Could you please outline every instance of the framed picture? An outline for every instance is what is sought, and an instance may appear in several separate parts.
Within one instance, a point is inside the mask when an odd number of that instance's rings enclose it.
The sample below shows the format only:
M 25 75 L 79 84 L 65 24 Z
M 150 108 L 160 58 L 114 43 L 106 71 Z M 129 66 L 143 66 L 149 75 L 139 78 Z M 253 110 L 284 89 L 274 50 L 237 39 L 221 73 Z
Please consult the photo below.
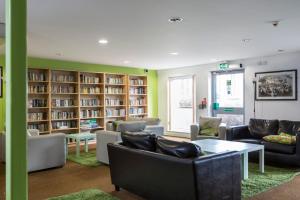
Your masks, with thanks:
M 256 80 L 255 89 L 255 99 L 258 101 L 263 101 L 263 100 L 267 101 L 278 100 L 282 101 L 283 100 L 290 101 L 297 100 L 297 70 L 283 70 L 281 71 L 277 71 L 263 72 L 255 73 Z
M 4 97 L 3 96 L 3 69 L 0 65 L 0 98 Z

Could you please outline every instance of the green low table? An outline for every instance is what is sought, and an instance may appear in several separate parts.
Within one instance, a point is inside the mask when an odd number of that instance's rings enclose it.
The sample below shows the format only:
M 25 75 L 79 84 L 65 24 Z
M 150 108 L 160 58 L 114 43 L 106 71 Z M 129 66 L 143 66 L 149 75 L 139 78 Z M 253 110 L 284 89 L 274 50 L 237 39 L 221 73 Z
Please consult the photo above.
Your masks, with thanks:
M 68 144 L 70 140 L 71 139 L 75 140 L 76 144 L 76 156 L 80 157 L 80 142 L 83 141 L 85 142 L 84 146 L 85 150 L 85 152 L 88 152 L 88 140 L 95 139 L 96 139 L 96 134 L 90 133 L 77 133 L 73 134 L 67 134 L 66 137 L 66 155 L 68 155 Z

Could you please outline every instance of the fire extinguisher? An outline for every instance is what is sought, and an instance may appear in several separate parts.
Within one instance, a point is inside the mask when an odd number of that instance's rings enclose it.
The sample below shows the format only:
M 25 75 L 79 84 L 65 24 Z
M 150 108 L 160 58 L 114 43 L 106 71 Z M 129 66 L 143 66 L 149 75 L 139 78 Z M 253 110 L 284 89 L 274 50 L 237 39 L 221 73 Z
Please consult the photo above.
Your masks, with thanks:
M 206 109 L 207 107 L 207 98 L 203 98 L 201 101 L 200 105 L 199 106 L 200 109 Z

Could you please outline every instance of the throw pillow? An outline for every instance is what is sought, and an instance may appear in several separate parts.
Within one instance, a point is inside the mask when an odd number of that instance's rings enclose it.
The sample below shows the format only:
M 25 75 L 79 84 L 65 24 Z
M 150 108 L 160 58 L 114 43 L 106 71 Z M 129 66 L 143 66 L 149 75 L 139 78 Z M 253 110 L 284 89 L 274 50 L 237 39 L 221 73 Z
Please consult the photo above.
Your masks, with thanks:
M 291 137 L 292 139 L 292 144 L 296 144 L 296 136 L 291 134 L 282 132 L 283 133 L 278 134 L 282 136 Z
M 201 149 L 198 145 L 188 142 L 181 142 L 170 140 L 165 139 L 161 137 L 158 137 L 156 141 L 156 148 L 158 153 L 166 154 L 167 155 L 174 156 L 180 158 L 190 158 L 199 157 L 201 154 Z
M 211 136 L 216 136 L 218 134 L 218 130 L 214 128 L 207 128 L 205 129 L 201 129 L 200 131 L 200 135 Z
M 126 133 L 121 133 L 121 137 L 123 142 L 123 145 L 132 148 L 139 149 L 147 151 L 155 151 L 156 149 L 156 136 L 152 134 L 142 133 L 143 132 L 135 133 L 130 133 L 124 132 Z
M 272 142 L 275 143 L 291 145 L 296 143 L 296 138 L 292 138 L 294 137 L 288 134 L 282 133 L 284 134 L 276 135 L 270 135 L 263 137 L 263 141 L 264 140 L 268 142 Z

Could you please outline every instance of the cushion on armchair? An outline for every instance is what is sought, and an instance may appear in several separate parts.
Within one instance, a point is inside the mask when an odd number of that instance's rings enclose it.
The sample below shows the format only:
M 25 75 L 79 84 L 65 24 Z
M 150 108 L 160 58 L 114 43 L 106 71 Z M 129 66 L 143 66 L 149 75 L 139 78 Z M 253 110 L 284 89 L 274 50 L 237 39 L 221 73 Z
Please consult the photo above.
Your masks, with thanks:
M 255 119 L 250 119 L 249 126 L 249 131 L 252 137 L 257 139 L 261 139 L 265 136 L 270 135 L 276 135 L 278 134 L 279 122 L 278 120 L 273 120 Z
M 218 134 L 219 127 L 221 123 L 222 119 L 221 118 L 211 117 L 200 117 L 200 121 L 199 119 L 200 124 L 200 128 L 199 133 L 200 135 L 211 136 L 217 136 Z

